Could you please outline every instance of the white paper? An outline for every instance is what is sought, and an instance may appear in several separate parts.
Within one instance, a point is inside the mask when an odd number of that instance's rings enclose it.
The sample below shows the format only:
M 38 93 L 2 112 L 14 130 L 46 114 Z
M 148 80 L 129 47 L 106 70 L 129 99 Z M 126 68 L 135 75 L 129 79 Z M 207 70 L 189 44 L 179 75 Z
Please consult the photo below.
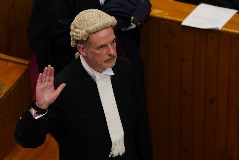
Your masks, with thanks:
M 201 3 L 203 4 L 198 5 L 186 18 L 181 24 L 185 26 L 187 26 L 204 29 L 211 29 L 220 30 L 230 19 L 233 15 L 237 13 L 237 10 L 233 9 L 226 8 L 205 4 Z

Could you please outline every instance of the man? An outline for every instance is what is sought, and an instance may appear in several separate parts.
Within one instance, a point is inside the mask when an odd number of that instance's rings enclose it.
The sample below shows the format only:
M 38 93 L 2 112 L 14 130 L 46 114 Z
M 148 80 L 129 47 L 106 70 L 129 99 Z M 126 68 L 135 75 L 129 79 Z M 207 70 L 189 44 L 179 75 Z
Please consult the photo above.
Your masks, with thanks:
M 18 123 L 15 130 L 15 135 L 16 139 L 21 146 L 34 148 L 43 144 L 48 133 L 54 131 L 55 137 L 59 144 L 59 148 L 60 160 L 105 160 L 109 159 L 116 160 L 152 160 L 150 137 L 145 103 L 141 95 L 135 78 L 133 66 L 127 59 L 121 57 L 117 58 L 116 49 L 116 38 L 112 28 L 117 23 L 115 18 L 97 9 L 90 9 L 81 12 L 77 15 L 71 25 L 71 45 L 79 50 L 80 56 L 64 69 L 54 78 L 54 68 L 49 65 L 45 68 L 43 73 L 39 75 L 36 88 L 36 100 L 31 105 L 30 110 L 25 113 Z

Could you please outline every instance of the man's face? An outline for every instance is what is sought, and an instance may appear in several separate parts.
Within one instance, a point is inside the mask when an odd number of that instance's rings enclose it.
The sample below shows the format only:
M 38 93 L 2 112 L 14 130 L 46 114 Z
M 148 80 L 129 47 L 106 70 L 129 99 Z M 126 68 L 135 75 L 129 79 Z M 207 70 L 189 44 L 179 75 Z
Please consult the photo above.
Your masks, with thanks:
M 89 37 L 88 41 L 89 45 L 89 47 L 87 48 L 83 46 L 83 53 L 81 49 L 80 51 L 83 57 L 89 66 L 95 70 L 99 72 L 103 72 L 106 69 L 114 66 L 116 61 L 117 56 L 116 51 L 116 38 L 113 30 L 110 26 L 109 28 L 104 29 L 95 33 L 92 33 Z

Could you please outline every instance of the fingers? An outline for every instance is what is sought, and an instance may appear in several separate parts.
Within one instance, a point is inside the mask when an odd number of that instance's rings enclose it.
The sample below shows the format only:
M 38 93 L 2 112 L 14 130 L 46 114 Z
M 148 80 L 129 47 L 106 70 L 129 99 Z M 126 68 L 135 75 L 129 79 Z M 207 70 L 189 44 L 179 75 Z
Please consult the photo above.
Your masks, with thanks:
M 42 83 L 49 82 L 53 79 L 54 79 L 54 69 L 55 68 L 51 67 L 51 65 L 48 65 L 48 66 L 44 68 L 44 70 L 42 74 Z
M 46 76 L 42 78 L 46 79 L 45 80 L 45 82 L 50 82 L 53 78 L 54 80 L 53 76 L 54 78 L 54 71 L 53 67 L 50 66 L 52 65 L 47 65 L 49 66 L 45 67 L 43 74 L 44 75 Z
M 51 82 L 54 82 L 54 68 L 52 66 L 50 69 L 51 71 L 49 77 L 50 75 L 49 79 L 50 77 L 49 81 Z
M 42 83 L 42 78 L 43 76 L 41 72 L 38 76 L 37 83 L 37 85 L 41 85 Z
M 41 85 L 45 83 L 46 82 L 54 82 L 54 69 L 55 68 L 51 67 L 51 65 L 47 65 L 49 66 L 45 67 L 43 73 L 40 73 L 37 80 L 37 85 Z
M 46 71 L 44 75 L 45 75 L 45 82 L 49 82 L 50 78 L 49 79 L 50 71 L 49 65 L 46 69 Z
M 44 84 L 46 81 L 46 76 L 48 71 L 48 67 L 45 67 L 43 73 L 39 73 L 42 75 L 41 78 L 41 84 Z

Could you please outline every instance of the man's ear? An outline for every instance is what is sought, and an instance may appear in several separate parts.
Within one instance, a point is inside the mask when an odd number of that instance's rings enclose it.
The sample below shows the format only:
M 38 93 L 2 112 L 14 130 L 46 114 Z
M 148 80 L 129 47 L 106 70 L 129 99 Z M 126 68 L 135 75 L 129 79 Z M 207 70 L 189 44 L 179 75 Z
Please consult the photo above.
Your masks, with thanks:
M 84 56 L 86 56 L 85 49 L 85 47 L 81 44 L 77 44 L 77 50 Z

